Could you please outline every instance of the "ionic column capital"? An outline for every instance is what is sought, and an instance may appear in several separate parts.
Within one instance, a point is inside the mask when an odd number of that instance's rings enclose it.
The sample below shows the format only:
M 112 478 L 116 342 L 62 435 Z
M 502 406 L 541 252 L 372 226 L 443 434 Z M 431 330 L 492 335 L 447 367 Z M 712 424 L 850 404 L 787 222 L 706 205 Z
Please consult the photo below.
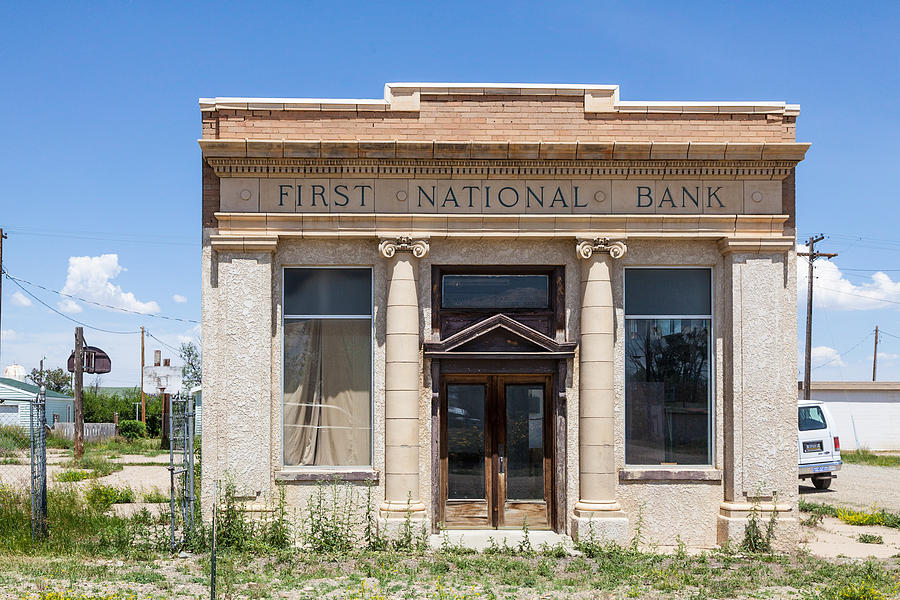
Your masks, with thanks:
M 424 258 L 427 254 L 430 248 L 428 241 L 423 239 L 415 240 L 409 237 L 402 236 L 397 238 L 389 239 L 383 239 L 379 244 L 379 252 L 385 258 L 392 258 L 398 251 L 403 252 L 409 252 L 416 258 Z
M 618 259 L 623 257 L 627 251 L 627 245 L 622 241 L 612 241 L 608 238 L 596 238 L 592 240 L 582 240 L 576 243 L 576 252 L 580 259 L 590 259 L 595 252 L 608 253 L 611 258 Z

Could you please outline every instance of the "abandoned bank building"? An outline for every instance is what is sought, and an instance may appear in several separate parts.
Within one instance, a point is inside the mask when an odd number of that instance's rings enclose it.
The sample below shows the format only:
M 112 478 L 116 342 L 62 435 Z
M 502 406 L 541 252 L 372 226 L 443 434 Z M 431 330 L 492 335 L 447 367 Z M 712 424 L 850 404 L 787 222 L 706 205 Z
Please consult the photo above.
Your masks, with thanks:
M 795 170 L 810 145 L 794 141 L 798 106 L 781 102 L 670 102 L 621 100 L 618 85 L 397 83 L 385 85 L 384 99 L 209 98 L 201 100 L 204 429 L 202 444 L 204 505 L 210 506 L 215 480 L 230 477 L 249 506 L 264 506 L 284 490 L 288 505 L 302 509 L 320 481 L 338 478 L 355 486 L 373 485 L 379 525 L 388 528 L 410 515 L 418 530 L 542 529 L 627 543 L 639 521 L 643 541 L 709 547 L 742 536 L 752 509 L 765 521 L 775 514 L 779 543 L 791 543 L 797 536 Z

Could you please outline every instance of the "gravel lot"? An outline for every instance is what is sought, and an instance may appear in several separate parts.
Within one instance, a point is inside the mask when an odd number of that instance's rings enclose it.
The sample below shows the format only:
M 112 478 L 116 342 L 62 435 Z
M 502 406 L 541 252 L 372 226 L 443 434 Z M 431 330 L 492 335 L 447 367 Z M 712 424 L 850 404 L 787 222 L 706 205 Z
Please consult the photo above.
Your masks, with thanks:
M 900 514 L 900 468 L 871 466 L 845 463 L 829 490 L 816 490 L 809 481 L 801 482 L 799 488 L 801 497 L 808 501 L 848 506 L 859 509 L 869 508 L 873 505 Z

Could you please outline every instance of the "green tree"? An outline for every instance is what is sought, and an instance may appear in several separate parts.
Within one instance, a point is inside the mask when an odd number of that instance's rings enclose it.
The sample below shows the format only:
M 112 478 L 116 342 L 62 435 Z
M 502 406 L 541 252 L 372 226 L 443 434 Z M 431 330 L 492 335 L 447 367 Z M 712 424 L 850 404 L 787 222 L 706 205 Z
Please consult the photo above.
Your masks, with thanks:
M 70 375 L 62 368 L 40 370 L 35 368 L 25 377 L 37 386 L 45 385 L 48 391 L 52 391 L 64 394 L 70 395 L 72 392 Z
M 201 355 L 199 350 L 193 342 L 181 343 L 179 351 L 179 355 L 182 361 L 182 386 L 187 393 L 191 388 L 201 384 Z

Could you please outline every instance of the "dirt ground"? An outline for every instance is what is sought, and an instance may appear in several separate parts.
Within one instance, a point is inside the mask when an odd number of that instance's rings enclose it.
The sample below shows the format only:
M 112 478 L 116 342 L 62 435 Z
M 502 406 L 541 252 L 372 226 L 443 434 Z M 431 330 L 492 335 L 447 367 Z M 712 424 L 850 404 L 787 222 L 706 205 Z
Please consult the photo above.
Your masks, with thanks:
M 828 490 L 816 490 L 809 481 L 800 482 L 800 496 L 807 501 L 847 506 L 858 509 L 869 509 L 875 506 L 894 513 L 900 513 L 900 468 L 850 464 L 845 463 Z

